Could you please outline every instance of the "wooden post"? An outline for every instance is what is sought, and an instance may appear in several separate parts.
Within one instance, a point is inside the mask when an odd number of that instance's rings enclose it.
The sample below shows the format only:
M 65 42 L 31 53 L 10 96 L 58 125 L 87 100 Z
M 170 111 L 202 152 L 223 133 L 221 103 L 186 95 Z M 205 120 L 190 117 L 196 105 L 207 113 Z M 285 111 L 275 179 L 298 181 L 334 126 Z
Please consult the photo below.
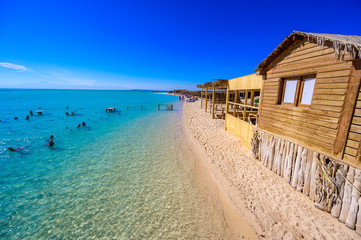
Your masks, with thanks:
M 251 92 L 251 100 L 250 105 L 253 106 L 254 106 L 254 100 L 255 92 L 253 89 Z
M 208 99 L 207 101 L 208 93 L 208 86 L 206 89 L 205 98 L 205 102 L 206 100 L 205 105 L 205 112 L 207 112 L 207 105 Z
M 216 118 L 215 117 L 215 88 L 213 85 L 213 89 L 212 104 L 212 119 Z
M 244 107 L 243 116 L 243 120 L 246 121 L 246 109 L 248 108 L 246 108 L 248 97 L 248 90 L 245 90 L 245 96 Z
M 201 88 L 201 108 L 202 110 L 203 100 L 203 88 Z
M 229 98 L 230 92 L 228 88 L 227 87 L 226 100 L 226 114 L 228 114 L 229 110 L 228 112 L 229 104 Z
M 235 91 L 234 102 L 237 103 L 238 103 L 239 95 L 239 91 L 237 90 Z M 236 113 L 237 105 L 234 105 L 234 109 L 233 116 L 237 117 L 236 116 Z
M 350 73 L 347 90 L 344 102 L 343 108 L 339 122 L 339 128 L 337 134 L 336 140 L 335 140 L 333 152 L 339 156 L 343 154 L 345 147 L 349 130 L 351 123 L 353 113 L 357 98 L 358 92 L 360 87 L 361 71 L 361 61 L 356 61 L 358 62 L 353 62 Z M 359 161 L 359 156 L 355 158 Z

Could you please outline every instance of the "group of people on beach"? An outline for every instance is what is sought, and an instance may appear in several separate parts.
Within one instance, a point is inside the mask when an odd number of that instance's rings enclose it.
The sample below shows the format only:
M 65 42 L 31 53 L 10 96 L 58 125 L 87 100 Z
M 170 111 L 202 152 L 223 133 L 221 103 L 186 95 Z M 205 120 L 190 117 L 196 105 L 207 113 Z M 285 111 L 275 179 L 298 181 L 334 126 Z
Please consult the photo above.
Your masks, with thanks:
M 179 102 L 184 101 L 184 96 L 179 95 Z

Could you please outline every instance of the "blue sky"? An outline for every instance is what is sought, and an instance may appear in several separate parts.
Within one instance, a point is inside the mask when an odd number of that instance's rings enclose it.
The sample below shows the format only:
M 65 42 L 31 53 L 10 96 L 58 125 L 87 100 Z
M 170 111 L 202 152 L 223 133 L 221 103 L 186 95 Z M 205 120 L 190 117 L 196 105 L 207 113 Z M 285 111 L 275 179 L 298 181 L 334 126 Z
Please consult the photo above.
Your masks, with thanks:
M 361 35 L 360 18 L 361 0 L 332 1 L 198 1 L 176 0 L 156 1 L 66 1 L 32 1 L 0 0 L 0 88 L 59 88 L 82 89 L 195 89 L 196 84 L 207 82 L 215 78 L 229 79 L 253 73 L 256 66 L 294 30 L 309 32 Z

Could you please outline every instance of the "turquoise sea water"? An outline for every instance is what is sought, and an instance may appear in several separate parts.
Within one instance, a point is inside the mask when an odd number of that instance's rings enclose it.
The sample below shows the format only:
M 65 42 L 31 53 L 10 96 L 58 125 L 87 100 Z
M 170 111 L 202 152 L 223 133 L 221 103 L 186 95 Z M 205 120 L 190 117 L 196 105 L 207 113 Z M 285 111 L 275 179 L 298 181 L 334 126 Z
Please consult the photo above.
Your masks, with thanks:
M 68 90 L 22 90 L 0 89 L 0 239 L 181 239 L 228 239 L 230 235 L 222 214 L 205 187 L 198 180 L 192 159 L 192 155 L 182 137 L 181 110 L 177 97 L 136 91 L 90 91 Z M 175 111 L 156 111 L 159 103 L 175 103 Z M 49 136 L 54 134 L 55 144 L 53 148 L 46 146 Z M 116 107 L 121 113 L 105 113 L 105 107 Z M 9 145 L 15 148 L 24 147 L 20 152 L 11 152 L 6 149 Z M 35 112 L 40 107 L 45 111 L 43 116 L 38 116 Z M 66 111 L 76 111 L 76 116 L 65 116 Z M 26 121 L 30 109 L 35 115 Z M 85 122 L 88 126 L 77 128 L 77 124 Z M 141 104 L 145 109 L 140 110 Z

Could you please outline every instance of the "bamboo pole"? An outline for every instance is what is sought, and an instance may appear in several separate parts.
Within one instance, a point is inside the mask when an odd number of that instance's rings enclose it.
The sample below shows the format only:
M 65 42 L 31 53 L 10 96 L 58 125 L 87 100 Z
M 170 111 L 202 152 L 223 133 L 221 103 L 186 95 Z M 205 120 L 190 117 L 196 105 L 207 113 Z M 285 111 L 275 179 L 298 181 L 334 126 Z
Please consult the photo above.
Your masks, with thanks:
M 212 103 L 212 119 L 216 118 L 215 117 L 215 87 L 213 87 Z
M 201 108 L 202 110 L 203 100 L 203 88 L 201 88 Z
M 208 87 L 206 88 L 205 97 L 205 112 L 207 112 L 207 105 L 208 99 L 207 101 L 208 95 Z

